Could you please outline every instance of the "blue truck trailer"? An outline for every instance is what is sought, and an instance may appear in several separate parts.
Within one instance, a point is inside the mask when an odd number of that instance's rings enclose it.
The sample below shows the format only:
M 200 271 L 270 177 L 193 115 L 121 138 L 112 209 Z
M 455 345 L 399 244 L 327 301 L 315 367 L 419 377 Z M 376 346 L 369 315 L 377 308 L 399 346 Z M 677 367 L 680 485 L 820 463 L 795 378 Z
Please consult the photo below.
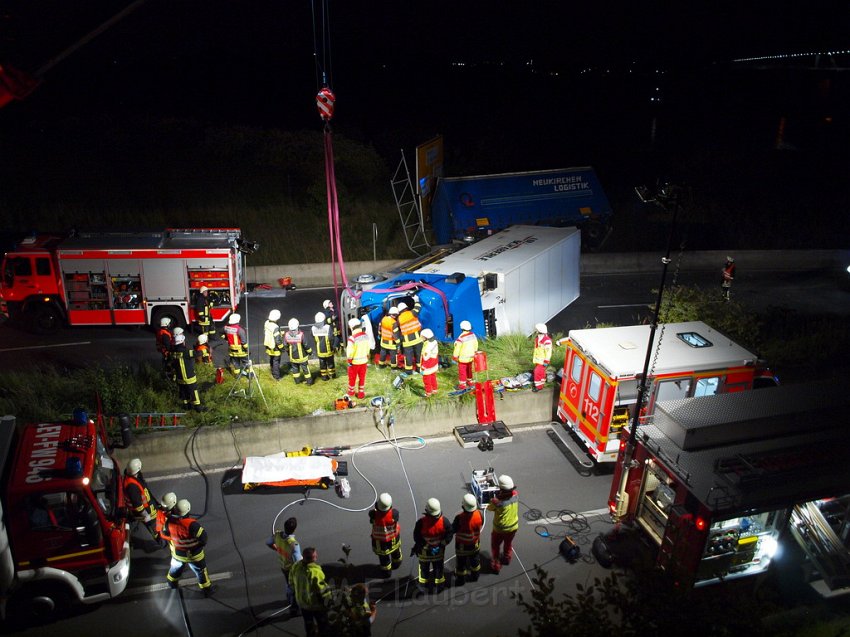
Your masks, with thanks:
M 436 244 L 448 244 L 455 240 L 476 240 L 516 224 L 562 227 L 575 226 L 582 229 L 582 244 L 590 249 L 598 248 L 610 233 L 612 216 L 611 206 L 592 167 L 571 168 L 439 179 L 431 207 L 431 221 Z

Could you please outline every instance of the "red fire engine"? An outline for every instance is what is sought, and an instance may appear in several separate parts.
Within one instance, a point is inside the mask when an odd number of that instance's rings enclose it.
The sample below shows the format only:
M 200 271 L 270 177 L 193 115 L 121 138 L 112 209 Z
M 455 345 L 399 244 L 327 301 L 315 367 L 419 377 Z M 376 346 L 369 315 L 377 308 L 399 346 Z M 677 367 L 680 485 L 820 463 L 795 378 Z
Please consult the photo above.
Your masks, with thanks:
M 129 525 L 126 520 L 122 477 L 116 462 L 108 450 L 105 432 L 81 410 L 75 410 L 73 421 L 17 427 L 11 416 L 0 418 L 0 474 L 3 486 L 0 495 L 0 615 L 21 613 L 25 616 L 49 615 L 68 602 L 96 603 L 116 596 L 125 590 L 130 567 Z
M 825 594 L 850 587 L 850 526 L 850 441 L 845 430 L 850 393 L 837 390 L 833 381 L 661 402 L 652 417 L 638 427 L 633 449 L 624 441 L 615 468 L 608 507 L 619 529 L 594 546 L 595 554 L 616 554 L 617 538 L 631 529 L 643 534 L 655 552 L 655 563 L 682 581 L 700 585 L 766 572 L 773 557 L 792 536 L 799 542 L 807 558 L 812 587 Z
M 212 314 L 214 321 L 222 321 L 237 307 L 244 283 L 240 253 L 243 243 L 239 229 L 169 229 L 163 232 L 137 233 L 77 233 L 68 237 L 37 235 L 26 238 L 4 258 L 0 286 L 0 312 L 8 318 L 22 318 L 37 331 L 47 331 L 64 322 L 70 325 L 158 325 L 161 318 L 170 317 L 173 325 L 185 325 L 194 319 L 192 304 L 201 287 L 208 287 L 213 305 Z
M 558 416 L 578 437 L 593 460 L 599 463 L 616 461 L 624 426 L 631 420 L 637 399 L 639 379 L 644 366 L 651 327 L 646 325 L 571 330 L 564 343 L 566 352 L 557 410 Z M 657 401 L 735 392 L 752 389 L 762 383 L 777 384 L 768 371 L 757 366 L 757 357 L 701 321 L 664 324 L 655 332 L 644 415 L 651 414 Z

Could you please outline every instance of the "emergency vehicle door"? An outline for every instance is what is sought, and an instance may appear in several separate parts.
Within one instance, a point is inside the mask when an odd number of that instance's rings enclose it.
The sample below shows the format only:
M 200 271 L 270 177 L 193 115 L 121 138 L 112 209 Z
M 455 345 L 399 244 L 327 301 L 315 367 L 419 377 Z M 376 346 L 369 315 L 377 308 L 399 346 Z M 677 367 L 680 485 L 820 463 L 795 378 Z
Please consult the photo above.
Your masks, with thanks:
M 585 438 L 590 445 L 600 452 L 606 451 L 609 434 L 610 419 L 615 395 L 615 389 L 612 383 L 604 378 L 592 363 L 583 359 L 578 352 L 571 350 L 566 387 L 567 412 L 571 419 L 578 427 L 579 435 Z
M 21 529 L 30 529 L 18 538 L 22 550 L 18 551 L 18 555 L 24 555 L 30 558 L 18 563 L 18 567 L 23 569 L 43 567 L 49 562 L 67 559 L 84 562 L 102 557 L 102 531 L 97 514 L 92 505 L 83 493 L 62 491 L 30 495 L 24 504 L 27 522 Z
M 55 286 L 50 259 L 46 257 L 14 256 L 6 259 L 3 275 L 6 292 L 6 300 L 22 300 L 32 294 L 41 294 L 46 290 L 51 291 Z

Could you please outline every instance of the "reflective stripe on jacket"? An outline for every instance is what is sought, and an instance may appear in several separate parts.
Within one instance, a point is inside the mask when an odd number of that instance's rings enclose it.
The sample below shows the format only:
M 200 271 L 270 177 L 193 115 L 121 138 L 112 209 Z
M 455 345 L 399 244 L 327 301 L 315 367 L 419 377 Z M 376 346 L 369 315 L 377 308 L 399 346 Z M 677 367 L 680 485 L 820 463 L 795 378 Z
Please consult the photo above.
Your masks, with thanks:
M 315 562 L 306 563 L 303 559 L 293 565 L 289 572 L 289 582 L 294 591 L 298 606 L 309 611 L 318 611 L 325 610 L 332 593 L 327 583 L 321 566 Z
M 175 364 L 174 368 L 176 372 L 176 383 L 183 385 L 188 385 L 195 384 L 197 381 L 195 370 L 194 351 L 186 349 L 185 345 L 178 345 L 172 354 L 172 358 Z
M 171 544 L 172 556 L 179 561 L 199 561 L 204 558 L 204 547 L 207 541 L 206 532 L 196 519 L 187 517 L 170 517 L 167 522 L 167 530 L 168 538 Z
M 385 349 L 392 349 L 396 348 L 399 341 L 401 333 L 397 319 L 389 315 L 382 317 L 380 325 L 380 335 L 381 347 Z
M 312 353 L 312 349 L 307 346 L 305 341 L 303 332 L 299 330 L 293 332 L 290 330 L 285 333 L 284 338 L 284 342 L 288 349 L 289 358 L 292 363 L 303 363 L 308 361 L 309 354 Z
M 551 337 L 547 334 L 538 334 L 535 340 L 533 354 L 533 365 L 548 365 L 550 361 L 552 353 L 552 342 Z
M 348 337 L 346 349 L 346 356 L 349 364 L 355 365 L 368 363 L 368 359 L 370 350 L 368 337 L 362 328 L 358 328 Z
M 224 329 L 226 339 L 228 343 L 230 356 L 237 357 L 244 357 L 248 356 L 246 344 L 246 335 L 244 330 L 239 324 L 230 325 L 229 323 Z
M 280 327 L 276 321 L 266 320 L 264 327 L 264 339 L 263 343 L 267 354 L 270 356 L 281 356 L 281 351 L 280 347 L 282 343 Z
M 438 371 L 439 355 L 439 345 L 436 339 L 429 339 L 424 342 L 422 350 L 420 366 L 423 375 L 433 374 Z
M 478 341 L 476 335 L 470 331 L 463 331 L 455 341 L 453 353 L 453 358 L 461 363 L 468 363 L 472 361 L 478 348 Z
M 274 547 L 279 556 L 281 568 L 284 572 L 288 572 L 296 562 L 295 556 L 296 550 L 299 546 L 297 540 L 294 535 L 283 535 L 276 533 L 274 537 Z
M 483 526 L 483 517 L 480 510 L 476 509 L 471 512 L 462 511 L 457 514 L 452 525 L 455 532 L 455 540 L 456 544 L 479 544 L 481 530 Z
M 315 326 L 311 328 L 312 334 L 316 343 L 317 352 L 317 356 L 323 358 L 328 358 L 333 356 L 335 347 L 331 333 L 331 327 L 326 323 L 321 326 Z
M 398 319 L 399 327 L 402 337 L 402 344 L 404 347 L 415 345 L 422 342 L 421 331 L 422 327 L 418 318 L 421 304 L 416 302 L 413 310 L 407 309 L 403 310 L 399 315 Z
M 519 526 L 518 515 L 518 495 L 516 490 L 513 490 L 507 499 L 492 498 L 488 504 L 487 509 L 494 512 L 493 530 L 503 532 L 509 532 L 518 530 Z
M 372 530 L 371 535 L 372 539 L 381 542 L 391 542 L 397 539 L 400 533 L 400 526 L 398 522 L 398 511 L 392 508 L 387 511 L 374 510 L 369 512 L 372 519 Z
M 146 510 L 150 516 L 154 517 L 156 512 L 153 504 L 151 495 L 145 483 L 134 476 L 124 475 L 124 488 L 127 496 L 132 505 L 132 511 L 135 517 L 141 518 L 144 514 Z

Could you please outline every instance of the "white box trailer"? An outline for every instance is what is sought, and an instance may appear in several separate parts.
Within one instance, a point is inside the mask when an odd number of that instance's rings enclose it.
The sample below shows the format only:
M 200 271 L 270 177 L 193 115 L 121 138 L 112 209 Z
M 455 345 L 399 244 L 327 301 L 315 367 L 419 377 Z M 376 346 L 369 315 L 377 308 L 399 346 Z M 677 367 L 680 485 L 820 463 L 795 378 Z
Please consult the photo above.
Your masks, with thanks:
M 414 271 L 413 274 L 450 275 L 457 273 L 478 279 L 481 292 L 481 305 L 485 315 L 489 314 L 495 321 L 497 335 L 513 333 L 531 334 L 535 324 L 549 320 L 578 298 L 580 291 L 580 262 L 581 234 L 579 229 L 518 225 L 502 231 Z

